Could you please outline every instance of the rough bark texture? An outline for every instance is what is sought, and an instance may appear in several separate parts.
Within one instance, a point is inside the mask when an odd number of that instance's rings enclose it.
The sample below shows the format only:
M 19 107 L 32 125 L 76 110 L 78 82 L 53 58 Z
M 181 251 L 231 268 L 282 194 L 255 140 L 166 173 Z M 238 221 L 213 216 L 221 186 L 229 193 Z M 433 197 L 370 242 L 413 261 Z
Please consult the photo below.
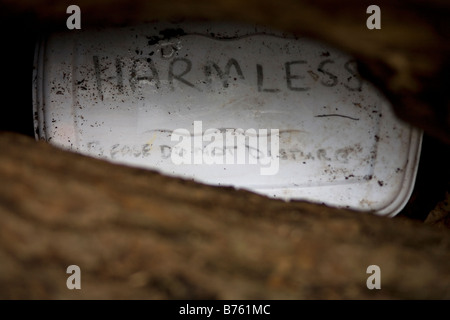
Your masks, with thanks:
M 438 227 L 443 228 L 450 228 L 450 193 L 447 192 L 446 195 L 445 199 L 437 204 L 435 208 L 430 212 L 425 221 L 425 223 L 438 226 Z
M 20 135 L 0 132 L 0 298 L 294 298 L 450 298 L 450 235 L 448 231 L 406 219 L 391 219 L 301 202 L 287 203 L 236 190 L 210 187 L 167 177 L 152 172 L 119 166 L 62 151 Z M 154 19 L 196 18 L 236 20 L 261 23 L 322 39 L 354 54 L 362 63 L 362 72 L 382 88 L 392 100 L 399 115 L 447 143 L 450 143 L 449 65 L 449 1 L 377 1 L 382 10 L 382 30 L 370 31 L 365 26 L 367 1 L 349 1 L 347 5 L 332 0 L 312 1 L 200 1 L 119 1 L 79 1 L 84 25 L 122 24 Z M 64 28 L 68 3 L 60 2 L 56 5 L 43 1 L 7 2 L 0 16 L 17 16 L 20 25 L 23 11 L 37 16 L 36 24 Z M 66 268 L 74 263 L 82 269 L 82 290 L 68 290 Z M 368 290 L 366 268 L 374 263 L 382 269 L 382 290 Z M 448 215 L 448 201 L 439 207 Z M 20 77 L 31 79 L 27 73 Z
M 288 203 L 269 199 L 246 192 L 205 186 L 191 182 L 168 178 L 153 172 L 114 165 L 62 151 L 19 135 L 1 134 L 0 139 L 0 217 L 1 221 L 0 248 L 0 298 L 252 298 L 450 298 L 450 233 L 406 220 L 395 220 L 300 202 Z M 82 289 L 71 291 L 66 288 L 66 268 L 73 264 L 80 266 L 82 273 Z M 379 265 L 382 271 L 382 289 L 370 291 L 366 288 L 367 267 L 373 264 Z

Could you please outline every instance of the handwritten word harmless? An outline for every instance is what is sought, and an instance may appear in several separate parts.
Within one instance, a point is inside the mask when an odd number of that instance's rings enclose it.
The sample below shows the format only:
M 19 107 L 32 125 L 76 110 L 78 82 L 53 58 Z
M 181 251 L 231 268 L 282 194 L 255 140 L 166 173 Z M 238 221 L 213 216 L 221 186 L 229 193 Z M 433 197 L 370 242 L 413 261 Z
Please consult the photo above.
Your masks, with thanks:
M 192 136 L 188 129 L 181 128 L 173 131 L 171 137 L 171 141 L 179 142 L 171 149 L 171 159 L 175 165 L 189 164 L 260 164 L 260 175 L 274 175 L 278 173 L 279 167 L 279 129 L 270 129 L 270 136 L 267 129 L 249 129 L 245 131 L 242 129 L 229 129 L 221 130 L 214 128 L 208 129 L 203 132 L 202 125 L 202 121 L 194 121 L 194 130 Z M 259 150 L 261 156 L 248 156 L 247 151 L 251 149 Z M 225 150 L 223 149 L 234 150 L 234 152 L 217 152 L 217 150 Z M 204 150 L 204 152 L 199 153 L 194 150 Z M 204 141 L 207 143 L 205 147 L 203 145 Z
M 162 90 L 166 87 L 171 91 L 178 89 L 183 90 L 190 88 L 198 92 L 212 92 L 220 88 L 224 90 L 230 87 L 231 83 L 237 84 L 246 82 L 248 86 L 256 88 L 258 92 L 262 92 L 275 94 L 284 91 L 300 93 L 310 91 L 311 80 L 317 81 L 322 86 L 331 88 L 342 84 L 343 88 L 349 92 L 362 91 L 363 82 L 357 71 L 357 64 L 355 60 L 348 60 L 342 65 L 331 59 L 323 59 L 312 68 L 307 60 L 297 60 L 278 62 L 278 72 L 274 74 L 266 70 L 266 66 L 259 64 L 251 66 L 231 57 L 221 64 L 217 62 L 200 62 L 185 58 L 174 58 L 167 62 L 163 62 L 150 58 L 134 57 L 136 58 L 121 57 L 93 56 L 93 63 L 98 96 L 103 100 L 106 87 L 118 94 L 136 93 L 143 84 L 148 85 L 157 90 Z M 342 67 L 347 76 L 345 81 L 338 79 L 337 71 Z M 80 81 L 80 88 L 84 90 L 84 84 Z M 266 83 L 272 78 L 271 84 Z M 274 81 L 273 78 L 281 80 Z M 326 52 L 322 54 L 330 54 Z

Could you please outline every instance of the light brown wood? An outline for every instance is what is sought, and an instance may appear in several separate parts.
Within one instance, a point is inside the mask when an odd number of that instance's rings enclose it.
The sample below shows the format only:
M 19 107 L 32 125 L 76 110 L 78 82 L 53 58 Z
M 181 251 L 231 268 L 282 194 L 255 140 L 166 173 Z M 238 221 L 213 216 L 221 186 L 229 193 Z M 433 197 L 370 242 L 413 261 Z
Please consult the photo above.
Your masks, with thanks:
M 450 233 L 407 220 L 396 220 L 300 202 L 288 203 L 229 188 L 217 188 L 162 176 L 156 173 L 114 165 L 56 149 L 42 142 L 38 143 L 27 137 L 5 133 L 0 135 L 0 222 L 0 298 L 178 298 L 216 298 L 233 299 L 286 298 L 290 299 L 333 298 L 450 298 Z M 73 263 L 81 268 L 82 290 L 67 290 L 65 269 Z M 368 290 L 366 268 L 373 263 L 381 267 L 382 290 Z

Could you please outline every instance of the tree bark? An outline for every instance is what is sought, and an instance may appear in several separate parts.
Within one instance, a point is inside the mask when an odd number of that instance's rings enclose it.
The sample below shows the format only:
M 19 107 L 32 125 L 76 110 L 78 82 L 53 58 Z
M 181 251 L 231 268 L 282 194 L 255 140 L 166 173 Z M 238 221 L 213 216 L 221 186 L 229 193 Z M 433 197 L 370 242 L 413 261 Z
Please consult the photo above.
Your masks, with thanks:
M 285 202 L 230 188 L 213 187 L 164 176 L 150 171 L 120 166 L 66 152 L 24 136 L 4 133 L 0 137 L 0 222 L 0 298 L 50 298 L 173 299 L 196 298 L 229 299 L 402 298 L 450 298 L 450 233 L 405 219 L 396 220 L 302 202 Z M 81 269 L 81 290 L 69 290 L 66 286 L 66 267 L 77 264 Z M 377 264 L 381 269 L 381 290 L 368 290 L 366 268 Z

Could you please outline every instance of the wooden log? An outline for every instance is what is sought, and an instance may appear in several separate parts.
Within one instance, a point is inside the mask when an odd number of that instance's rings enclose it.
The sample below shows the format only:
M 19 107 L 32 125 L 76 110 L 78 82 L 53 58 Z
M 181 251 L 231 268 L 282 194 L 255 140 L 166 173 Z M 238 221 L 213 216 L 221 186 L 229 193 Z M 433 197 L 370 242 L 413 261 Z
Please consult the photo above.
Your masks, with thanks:
M 397 220 L 301 202 L 288 203 L 229 188 L 218 188 L 163 176 L 154 172 L 115 165 L 63 151 L 20 135 L 2 133 L 0 137 L 0 230 L 0 298 L 71 298 L 151 299 L 168 298 L 244 299 L 401 298 L 450 298 L 450 233 L 404 219 Z M 66 269 L 70 264 L 81 267 L 81 290 L 68 290 Z M 368 290 L 366 268 L 377 264 L 381 269 L 381 290 Z

